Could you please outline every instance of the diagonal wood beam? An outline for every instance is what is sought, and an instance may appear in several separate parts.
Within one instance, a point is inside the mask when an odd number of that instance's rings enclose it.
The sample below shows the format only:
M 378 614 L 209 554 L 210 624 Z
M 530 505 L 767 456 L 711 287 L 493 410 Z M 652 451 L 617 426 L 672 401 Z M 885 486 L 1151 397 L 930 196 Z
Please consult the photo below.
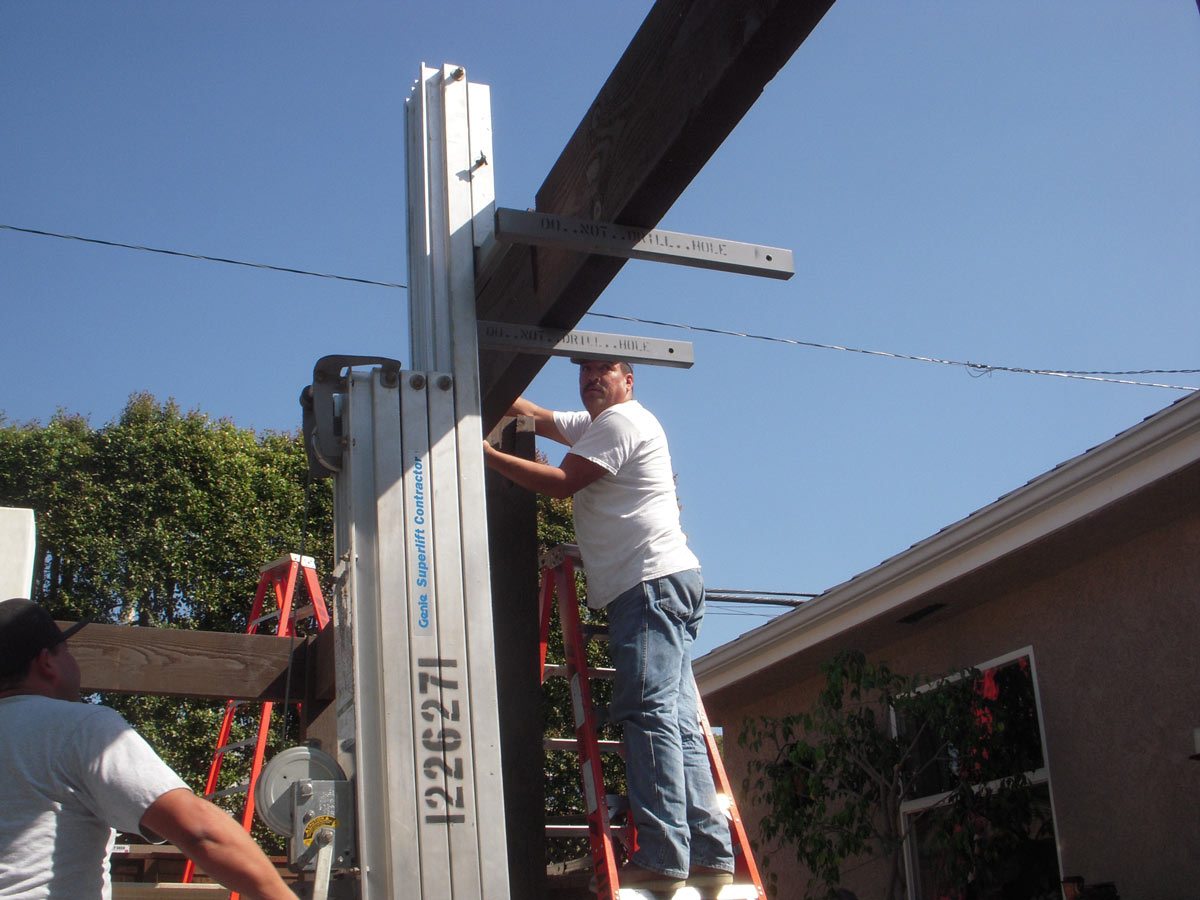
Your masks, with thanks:
M 832 5 L 831 0 L 658 0 L 593 102 L 536 195 L 536 210 L 643 227 L 654 227 Z M 544 248 L 508 245 L 477 284 L 478 319 L 572 329 L 620 270 L 625 260 Z M 499 351 L 483 351 L 480 376 L 486 434 L 546 362 L 546 357 Z

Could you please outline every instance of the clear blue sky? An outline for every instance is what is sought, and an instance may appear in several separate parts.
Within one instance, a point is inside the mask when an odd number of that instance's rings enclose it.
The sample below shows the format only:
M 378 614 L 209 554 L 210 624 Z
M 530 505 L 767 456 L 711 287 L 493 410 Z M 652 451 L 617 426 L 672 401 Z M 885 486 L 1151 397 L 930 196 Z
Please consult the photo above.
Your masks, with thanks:
M 630 262 L 594 308 L 598 311 L 891 352 L 1020 367 L 1089 370 L 1200 368 L 1200 16 L 1193 0 L 1070 0 L 992 4 L 840 0 L 662 222 L 665 228 L 793 248 L 798 274 L 788 282 Z M 420 62 L 455 63 L 492 88 L 498 202 L 525 208 L 650 5 L 643 0 L 431 4 L 276 2 L 9 2 L 0 4 L 0 223 L 386 281 L 405 282 L 402 107 Z M 1183 396 L 1176 391 L 966 369 L 695 333 L 694 370 L 639 370 L 638 397 L 660 415 L 671 437 L 686 524 L 711 586 L 818 592 L 853 576 Z M 300 421 L 296 398 L 318 356 L 333 352 L 408 356 L 405 292 L 139 253 L 0 230 L 0 407 L 9 421 L 46 420 L 60 407 L 102 424 L 116 417 L 131 392 L 145 390 L 252 428 L 290 430 Z M 552 361 L 529 392 L 546 406 L 577 405 L 572 367 Z M 713 612 L 699 649 L 709 649 L 764 619 Z M 680 331 L 586 318 L 582 328 L 679 338 Z M 1195 375 L 1144 376 L 1141 380 L 1200 385 Z

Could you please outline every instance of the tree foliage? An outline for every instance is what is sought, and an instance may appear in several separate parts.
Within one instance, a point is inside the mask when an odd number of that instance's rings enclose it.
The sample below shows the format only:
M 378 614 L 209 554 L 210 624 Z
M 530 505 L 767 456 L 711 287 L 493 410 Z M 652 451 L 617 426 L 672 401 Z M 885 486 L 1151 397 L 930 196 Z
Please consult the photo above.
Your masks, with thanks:
M 757 756 L 751 761 L 746 785 L 754 802 L 766 808 L 760 831 L 776 853 L 788 846 L 813 875 L 805 896 L 835 897 L 848 861 L 877 855 L 888 861 L 888 899 L 903 896 L 902 853 L 907 828 L 922 820 L 923 851 L 939 865 L 938 883 L 956 886 L 959 898 L 985 897 L 1003 873 L 1001 863 L 1019 857 L 1043 825 L 1026 773 L 1041 766 L 1036 711 L 1019 691 L 1007 692 L 1003 702 L 988 674 L 969 669 L 936 681 L 899 674 L 883 663 L 871 663 L 859 651 L 845 651 L 823 666 L 825 684 L 810 712 L 747 722 L 739 740 Z M 921 814 L 901 816 L 902 801 L 935 795 L 942 799 Z
M 307 469 L 302 443 L 296 434 L 256 433 L 196 411 L 183 413 L 173 401 L 160 402 L 148 394 L 134 394 L 117 420 L 94 429 L 83 417 L 59 411 L 47 425 L 0 422 L 0 505 L 34 508 L 38 529 L 32 597 L 62 619 L 88 618 L 108 623 L 243 632 L 261 566 L 287 553 L 301 551 L 317 559 L 319 569 L 332 559 L 332 500 L 330 482 L 316 482 L 306 491 Z M 221 711 L 219 702 L 147 696 L 105 696 L 103 701 L 120 709 L 192 787 L 202 787 L 211 758 Z

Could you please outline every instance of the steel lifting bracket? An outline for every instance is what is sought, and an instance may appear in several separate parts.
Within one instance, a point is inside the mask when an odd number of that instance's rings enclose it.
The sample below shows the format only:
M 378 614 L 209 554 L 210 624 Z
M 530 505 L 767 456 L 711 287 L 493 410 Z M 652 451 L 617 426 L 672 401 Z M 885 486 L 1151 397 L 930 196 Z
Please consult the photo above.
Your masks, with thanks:
M 303 389 L 299 399 L 303 410 L 302 427 L 310 474 L 314 477 L 327 477 L 341 470 L 342 438 L 341 422 L 334 395 L 346 392 L 348 371 L 357 366 L 376 365 L 382 367 L 384 383 L 398 384 L 401 361 L 382 356 L 328 355 L 320 358 L 314 366 L 312 383 Z

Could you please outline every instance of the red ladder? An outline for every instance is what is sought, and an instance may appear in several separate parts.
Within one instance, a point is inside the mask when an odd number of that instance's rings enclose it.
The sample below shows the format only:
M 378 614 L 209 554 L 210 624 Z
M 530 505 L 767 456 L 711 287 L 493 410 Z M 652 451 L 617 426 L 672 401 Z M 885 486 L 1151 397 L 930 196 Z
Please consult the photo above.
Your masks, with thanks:
M 568 679 L 574 714 L 576 737 L 574 741 L 547 741 L 547 745 L 561 750 L 565 742 L 578 753 L 586 810 L 587 834 L 595 877 L 592 889 L 600 900 L 618 900 L 620 893 L 615 836 L 627 848 L 636 848 L 636 833 L 631 816 L 626 815 L 624 825 L 616 828 L 610 819 L 600 755 L 612 742 L 598 741 L 596 711 L 592 701 L 590 679 L 611 673 L 588 667 L 585 640 L 575 582 L 576 565 L 581 563 L 577 547 L 566 544 L 544 552 L 541 563 L 540 614 L 540 659 L 542 683 L 548 675 L 546 661 L 551 614 L 556 602 L 564 638 L 565 662 L 565 674 Z M 723 900 L 767 900 L 745 828 L 739 812 L 704 707 L 697 690 L 700 723 L 717 792 L 728 818 L 735 859 L 734 883 L 702 896 Z
M 330 618 L 317 577 L 314 560 L 307 556 L 289 554 L 260 569 L 260 576 L 245 634 L 257 634 L 261 625 L 277 620 L 276 637 L 291 639 L 295 634 L 296 621 L 313 617 L 319 632 L 329 624 Z M 254 791 L 263 766 L 274 702 L 263 702 L 255 738 L 233 743 L 229 742 L 237 708 L 245 702 L 231 699 L 227 702 L 204 792 L 206 800 L 246 791 L 246 797 L 241 823 L 244 830 L 250 834 L 255 808 Z M 254 746 L 249 778 L 245 781 L 220 791 L 216 788 L 226 753 Z M 293 604 L 297 582 L 302 578 L 311 606 L 297 609 Z M 188 859 L 182 879 L 183 884 L 192 884 L 195 868 L 194 863 Z M 263 613 L 268 589 L 273 589 L 276 607 L 274 612 Z M 231 900 L 238 900 L 237 891 L 230 894 Z

